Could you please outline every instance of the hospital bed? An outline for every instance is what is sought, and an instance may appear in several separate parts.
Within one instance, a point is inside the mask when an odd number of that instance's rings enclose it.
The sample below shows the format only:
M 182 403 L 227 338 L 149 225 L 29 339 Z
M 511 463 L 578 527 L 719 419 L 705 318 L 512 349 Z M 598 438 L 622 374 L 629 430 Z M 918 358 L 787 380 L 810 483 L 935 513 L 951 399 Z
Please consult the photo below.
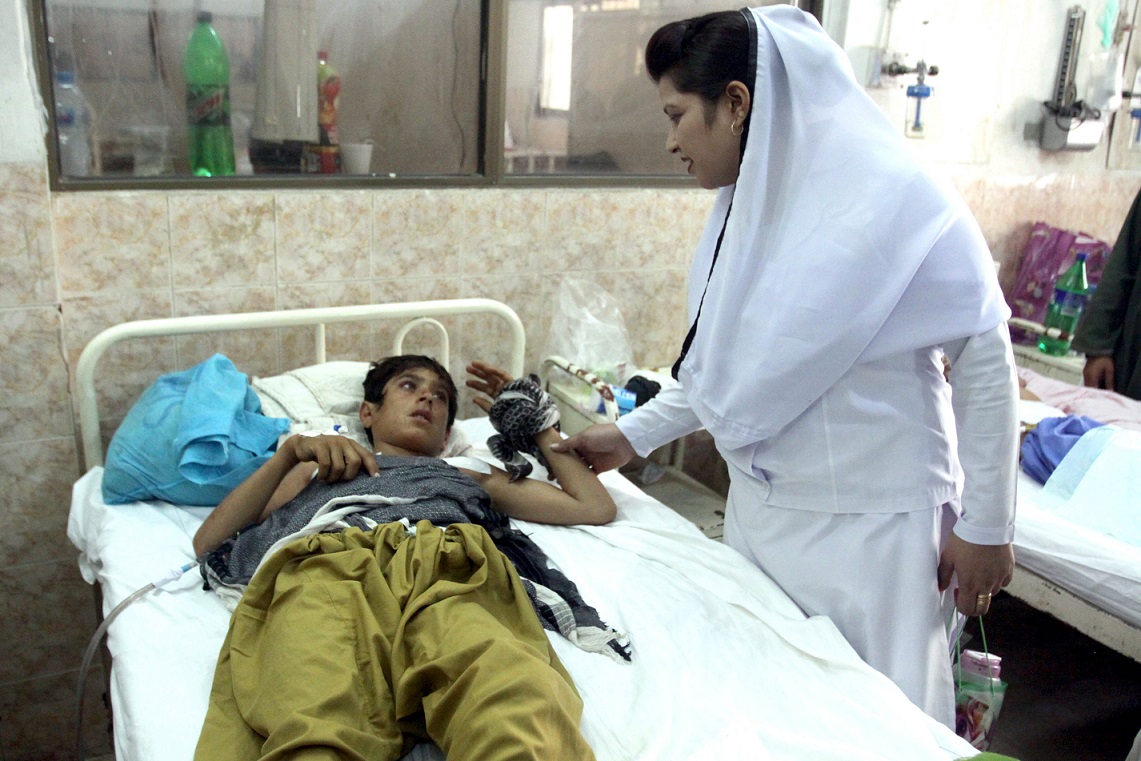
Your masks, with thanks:
M 1052 615 L 1096 641 L 1141 662 L 1141 549 L 1071 517 L 1060 517 L 1041 484 L 1019 469 L 1015 540 L 1016 573 L 1006 591 L 1031 605 Z M 1099 419 L 1080 403 L 1092 390 L 1040 375 L 1037 370 L 1021 366 L 1018 372 L 1032 387 L 1049 388 L 1049 404 L 1036 400 L 1020 400 L 1020 418 L 1024 426 L 1036 424 L 1041 418 L 1083 413 Z M 1120 397 L 1122 412 L 1141 405 Z M 1101 421 L 1129 425 L 1128 419 L 1103 419 Z M 1100 395 L 1110 396 L 1111 392 L 1097 391 Z M 1132 475 L 1120 473 L 1123 479 Z
M 787 596 L 755 567 L 613 471 L 600 477 L 618 504 L 617 520 L 603 527 L 561 527 L 515 522 L 544 549 L 607 623 L 630 636 L 634 658 L 628 663 L 580 650 L 556 634 L 549 637 L 584 699 L 583 732 L 600 761 L 683 759 L 949 760 L 977 754 L 967 743 L 914 707 L 890 681 L 863 663 L 826 617 L 805 617 Z M 191 334 L 217 341 L 230 331 L 313 326 L 316 346 L 312 365 L 271 377 L 250 378 L 267 414 L 310 405 L 309 420 L 293 419 L 294 428 L 324 424 L 323 391 L 352 388 L 364 372 L 359 362 L 326 360 L 325 325 L 409 319 L 441 334 L 438 359 L 454 371 L 443 319 L 481 331 L 484 323 L 454 316 L 475 314 L 504 323 L 511 356 L 503 363 L 515 375 L 523 373 L 525 339 L 521 322 L 508 306 L 482 298 L 139 321 L 112 327 L 92 340 L 78 362 L 75 381 L 87 471 L 74 487 L 68 527 L 85 580 L 98 586 L 106 619 L 115 750 L 117 761 L 184 761 L 191 758 L 204 717 L 216 659 L 230 616 L 222 600 L 204 587 L 196 569 L 123 607 L 118 606 L 147 584 L 193 562 L 191 538 L 211 509 L 152 501 L 110 505 L 102 500 L 103 450 L 96 379 L 100 358 L 111 346 Z M 456 421 L 473 455 L 495 463 L 483 441 L 493 432 L 485 416 Z M 411 759 L 441 759 L 442 752 L 425 742 L 408 754 Z M 394 354 L 412 327 L 396 334 Z M 154 376 L 175 368 L 154 368 Z

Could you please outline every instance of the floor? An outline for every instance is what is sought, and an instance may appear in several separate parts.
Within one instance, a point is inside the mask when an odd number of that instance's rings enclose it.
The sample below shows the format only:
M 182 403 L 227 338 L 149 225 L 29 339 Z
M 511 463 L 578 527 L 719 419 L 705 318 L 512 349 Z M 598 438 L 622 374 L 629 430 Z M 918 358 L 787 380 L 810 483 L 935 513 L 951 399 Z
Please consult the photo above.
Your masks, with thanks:
M 1141 664 L 1106 648 L 1049 615 L 1036 610 L 1004 592 L 993 600 L 991 609 L 983 621 L 989 652 L 1002 657 L 1002 678 L 1008 685 L 990 750 L 1024 761 L 1124 761 L 1141 727 Z M 709 536 L 720 539 L 724 500 L 719 495 L 671 469 L 651 468 L 626 474 L 645 491 L 694 521 Z M 967 648 L 983 649 L 976 619 L 966 628 Z

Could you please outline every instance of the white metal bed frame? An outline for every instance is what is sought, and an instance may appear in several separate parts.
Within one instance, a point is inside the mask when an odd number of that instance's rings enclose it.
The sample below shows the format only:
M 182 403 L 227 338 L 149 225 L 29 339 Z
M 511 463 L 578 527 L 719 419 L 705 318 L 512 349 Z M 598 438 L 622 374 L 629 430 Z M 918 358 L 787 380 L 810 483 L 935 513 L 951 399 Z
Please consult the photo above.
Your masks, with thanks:
M 1039 574 L 1029 570 L 1020 565 L 1016 565 L 1014 576 L 1005 591 L 1029 605 L 1054 617 L 1094 640 L 1141 663 L 1141 629 L 1058 585 Z M 1074 384 L 1074 369 L 1067 360 L 1060 360 L 1043 355 L 1039 358 L 1032 354 L 1015 351 L 1016 363 L 1048 376 Z M 1043 325 L 1027 320 L 1013 317 L 1008 320 L 1009 325 L 1042 334 L 1045 330 Z
M 1038 610 L 1045 612 L 1094 640 L 1141 663 L 1141 629 L 1064 589 L 1047 579 L 1017 564 L 1012 582 L 1005 589 L 1008 593 Z
M 523 374 L 525 347 L 524 327 L 516 312 L 505 304 L 491 299 L 470 298 L 466 299 L 441 300 L 272 311 L 141 320 L 116 325 L 97 334 L 82 351 L 76 367 L 76 396 L 86 470 L 103 464 L 103 450 L 94 378 L 96 365 L 107 350 L 117 343 L 133 338 L 160 337 L 269 328 L 315 326 L 315 363 L 326 362 L 326 325 L 351 322 L 366 322 L 404 318 L 409 320 L 394 338 L 394 354 L 400 354 L 403 340 L 412 328 L 426 323 L 438 329 L 442 337 L 439 360 L 446 368 L 449 357 L 449 342 L 443 325 L 433 318 L 443 316 L 486 314 L 497 316 L 506 322 L 511 332 L 510 372 L 517 378 Z

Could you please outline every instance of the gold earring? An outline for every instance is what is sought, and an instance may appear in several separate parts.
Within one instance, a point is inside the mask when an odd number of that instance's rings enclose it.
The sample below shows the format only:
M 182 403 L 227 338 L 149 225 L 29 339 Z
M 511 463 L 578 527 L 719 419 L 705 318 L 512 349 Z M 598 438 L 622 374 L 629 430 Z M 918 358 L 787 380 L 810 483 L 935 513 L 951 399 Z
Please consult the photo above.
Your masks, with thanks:
M 741 136 L 743 133 L 743 123 L 735 121 L 731 125 L 730 131 L 732 135 L 737 136 Z

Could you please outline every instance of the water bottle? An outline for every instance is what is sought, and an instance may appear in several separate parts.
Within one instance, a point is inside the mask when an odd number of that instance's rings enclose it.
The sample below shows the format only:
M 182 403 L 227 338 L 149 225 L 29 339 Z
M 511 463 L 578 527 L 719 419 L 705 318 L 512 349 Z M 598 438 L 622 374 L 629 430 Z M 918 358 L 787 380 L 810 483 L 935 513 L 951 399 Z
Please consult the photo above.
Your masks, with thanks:
M 90 176 L 92 168 L 92 155 L 90 139 L 90 111 L 87 102 L 75 82 L 74 72 L 62 71 L 57 73 L 55 83 L 56 119 L 61 175 L 75 177 Z
M 184 56 L 184 68 L 187 92 L 188 148 L 190 172 L 197 176 L 222 176 L 235 174 L 235 158 L 230 120 L 229 67 L 228 57 L 223 44 L 212 25 L 212 13 L 204 11 L 198 13 L 196 25 L 189 38 Z
M 1078 252 L 1074 263 L 1064 272 L 1055 285 L 1054 296 L 1048 307 L 1044 323 L 1045 331 L 1039 338 L 1038 347 L 1041 352 L 1054 356 L 1064 356 L 1068 354 L 1075 329 L 1089 295 L 1086 267 L 1087 252 Z

